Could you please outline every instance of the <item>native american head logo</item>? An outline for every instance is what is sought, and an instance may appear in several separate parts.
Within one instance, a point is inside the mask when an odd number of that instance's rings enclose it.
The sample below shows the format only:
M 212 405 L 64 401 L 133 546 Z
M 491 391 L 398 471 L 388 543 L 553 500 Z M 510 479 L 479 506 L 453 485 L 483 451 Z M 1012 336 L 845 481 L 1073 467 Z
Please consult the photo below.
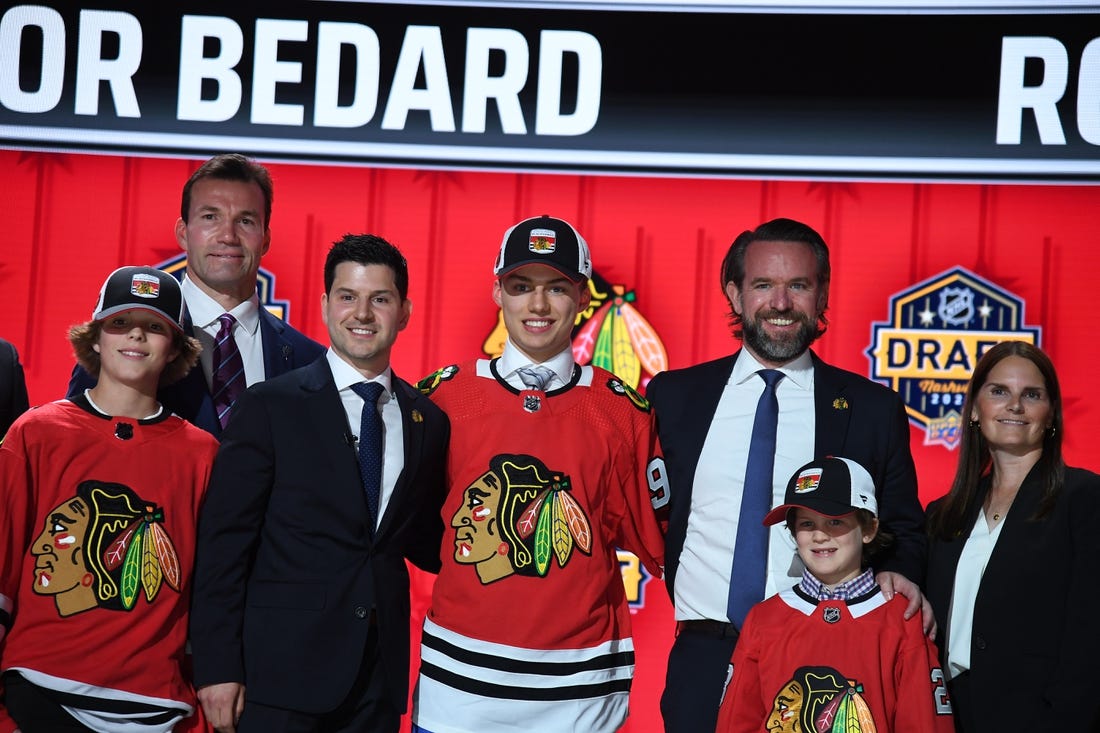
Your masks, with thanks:
M 59 614 L 64 617 L 97 607 L 128 611 L 133 609 L 143 591 L 148 602 L 153 602 L 165 583 L 178 593 L 181 586 L 181 569 L 178 554 L 171 539 L 163 527 L 164 510 L 138 497 L 128 486 L 91 480 L 80 483 L 75 495 L 51 510 L 45 517 L 43 531 L 33 542 L 30 551 L 35 560 L 32 591 L 39 595 L 52 595 Z
M 591 555 L 592 532 L 588 517 L 572 495 L 570 478 L 563 473 L 550 470 L 538 459 L 528 455 L 500 454 L 490 460 L 489 469 L 466 488 L 460 505 L 452 517 L 451 525 L 455 530 L 454 560 L 461 564 L 473 564 L 483 585 L 516 574 L 541 577 L 547 575 L 555 559 L 559 567 L 565 568 L 575 550 Z
M 766 731 L 777 733 L 877 733 L 877 727 L 862 693 L 864 688 L 855 681 L 847 679 L 834 668 L 821 666 L 806 666 L 796 670 L 793 677 L 775 696 L 772 711 L 767 720 Z

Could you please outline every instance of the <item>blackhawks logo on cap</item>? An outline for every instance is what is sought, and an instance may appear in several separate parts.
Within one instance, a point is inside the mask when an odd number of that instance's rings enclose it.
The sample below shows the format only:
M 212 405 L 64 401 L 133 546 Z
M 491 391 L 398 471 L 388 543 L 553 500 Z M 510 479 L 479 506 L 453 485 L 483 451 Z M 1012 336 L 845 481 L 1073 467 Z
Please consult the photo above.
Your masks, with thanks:
M 528 247 L 531 252 L 538 254 L 550 254 L 554 252 L 556 248 L 556 231 L 543 228 L 535 228 L 530 231 Z
M 822 474 L 822 469 L 816 467 L 802 471 L 796 481 L 794 490 L 796 494 L 808 493 L 817 489 L 820 483 Z
M 137 297 L 154 299 L 159 296 L 160 282 L 158 278 L 152 275 L 141 273 L 133 274 L 131 281 L 130 292 Z

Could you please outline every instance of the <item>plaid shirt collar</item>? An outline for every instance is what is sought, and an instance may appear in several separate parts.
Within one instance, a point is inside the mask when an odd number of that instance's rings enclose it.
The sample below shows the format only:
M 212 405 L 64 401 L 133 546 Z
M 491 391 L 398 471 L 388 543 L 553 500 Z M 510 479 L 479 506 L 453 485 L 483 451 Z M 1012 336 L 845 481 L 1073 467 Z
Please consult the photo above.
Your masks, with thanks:
M 819 600 L 847 600 L 860 597 L 869 593 L 876 587 L 873 571 L 869 567 L 854 579 L 840 584 L 831 590 L 814 577 L 809 570 L 804 570 L 799 586 L 802 591 L 809 597 Z

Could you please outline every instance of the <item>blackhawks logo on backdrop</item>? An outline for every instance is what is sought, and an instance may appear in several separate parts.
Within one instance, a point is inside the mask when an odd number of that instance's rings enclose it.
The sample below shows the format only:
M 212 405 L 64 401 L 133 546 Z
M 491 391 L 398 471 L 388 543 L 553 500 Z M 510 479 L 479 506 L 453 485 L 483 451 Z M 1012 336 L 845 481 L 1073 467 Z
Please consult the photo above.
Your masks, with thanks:
M 925 430 L 925 445 L 940 444 L 952 450 L 957 446 L 965 419 L 962 409 L 969 378 L 978 360 L 993 345 L 1006 340 L 1024 340 L 1039 346 L 1041 331 L 1040 327 L 1024 325 L 1025 303 L 1021 298 L 963 268 L 953 268 L 890 297 L 890 321 L 872 324 L 872 344 L 866 351 L 871 363 L 871 378 L 890 386 L 902 396 L 911 422 Z

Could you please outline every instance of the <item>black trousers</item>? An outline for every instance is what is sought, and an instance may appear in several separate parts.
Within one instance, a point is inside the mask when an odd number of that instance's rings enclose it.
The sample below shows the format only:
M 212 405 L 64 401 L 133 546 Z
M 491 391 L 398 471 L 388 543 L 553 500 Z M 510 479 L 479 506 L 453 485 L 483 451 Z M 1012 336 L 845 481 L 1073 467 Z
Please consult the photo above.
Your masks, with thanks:
M 22 733 L 91 733 L 91 729 L 79 722 L 52 699 L 39 687 L 31 683 L 16 672 L 8 672 L 3 675 L 4 695 L 4 703 L 10 716 L 16 723 Z
M 719 708 L 730 670 L 730 661 L 737 639 L 737 633 L 731 629 L 724 632 L 720 630 L 698 630 L 691 628 L 689 623 L 680 627 L 669 655 L 665 688 L 661 698 L 660 706 L 666 733 L 712 733 L 716 727 Z
M 358 675 L 343 703 L 333 711 L 320 715 L 313 715 L 248 701 L 246 688 L 245 705 L 237 729 L 237 733 L 399 733 L 401 710 L 396 710 L 386 695 L 384 677 L 379 666 L 380 652 L 376 626 L 372 626 Z

